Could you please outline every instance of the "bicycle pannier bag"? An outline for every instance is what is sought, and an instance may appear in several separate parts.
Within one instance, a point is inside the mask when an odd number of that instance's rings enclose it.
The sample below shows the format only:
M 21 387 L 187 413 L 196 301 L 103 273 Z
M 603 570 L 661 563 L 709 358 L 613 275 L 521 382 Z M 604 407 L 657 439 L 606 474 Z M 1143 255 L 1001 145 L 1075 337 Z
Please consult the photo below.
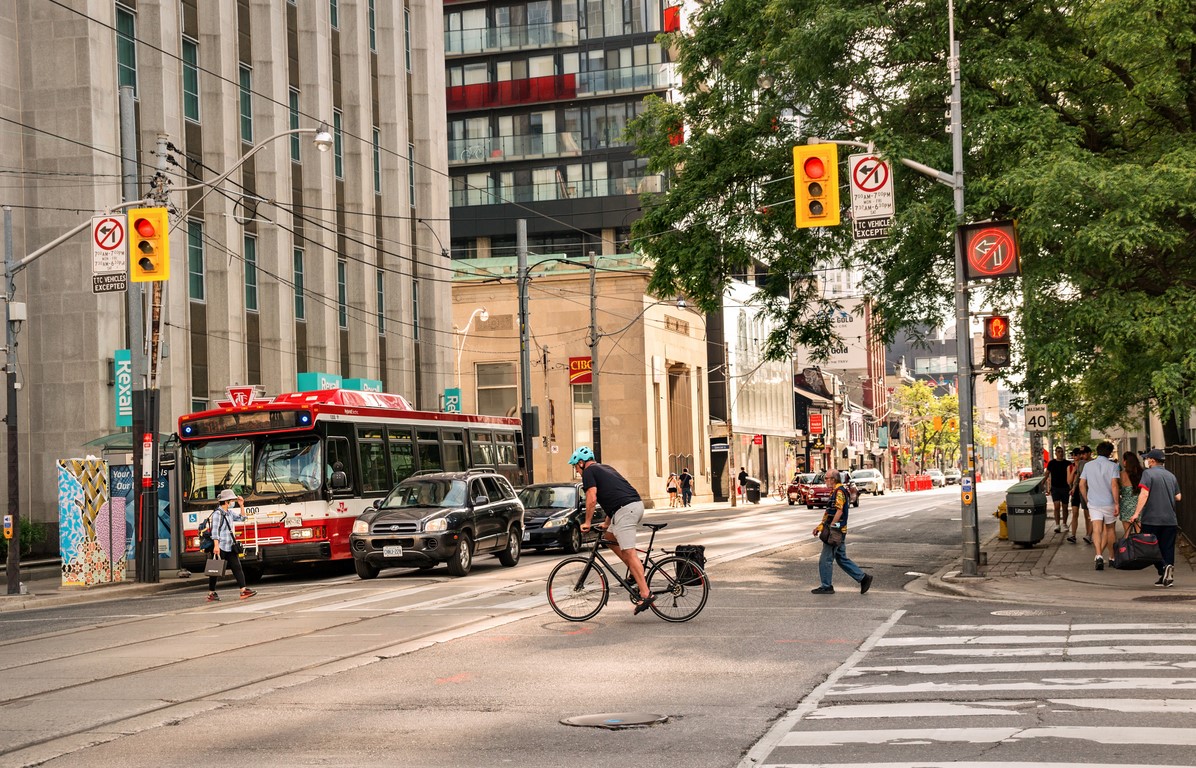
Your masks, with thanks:
M 706 560 L 703 545 L 678 545 L 673 552 L 677 555 L 692 561 L 702 568 L 705 568 Z M 683 585 L 692 586 L 700 583 L 700 573 L 686 564 L 682 564 L 678 571 L 678 577 Z

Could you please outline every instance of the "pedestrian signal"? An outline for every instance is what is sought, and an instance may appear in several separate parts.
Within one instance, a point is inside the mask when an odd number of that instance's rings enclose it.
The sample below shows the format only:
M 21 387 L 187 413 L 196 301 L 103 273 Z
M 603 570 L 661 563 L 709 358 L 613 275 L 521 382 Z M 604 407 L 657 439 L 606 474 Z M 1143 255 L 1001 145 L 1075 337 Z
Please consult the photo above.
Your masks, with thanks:
M 1009 320 L 1008 316 L 993 315 L 984 319 L 983 350 L 983 363 L 984 367 L 993 369 L 1008 366 L 1011 361 L 1011 345 Z
M 168 279 L 170 270 L 169 255 L 169 223 L 167 209 L 161 207 L 132 209 L 127 213 L 131 231 L 130 236 L 133 247 L 130 250 L 130 281 L 135 282 L 164 281 Z
M 839 187 L 837 145 L 831 144 L 817 144 L 793 147 L 795 190 L 796 225 L 799 228 L 834 226 L 840 225 Z

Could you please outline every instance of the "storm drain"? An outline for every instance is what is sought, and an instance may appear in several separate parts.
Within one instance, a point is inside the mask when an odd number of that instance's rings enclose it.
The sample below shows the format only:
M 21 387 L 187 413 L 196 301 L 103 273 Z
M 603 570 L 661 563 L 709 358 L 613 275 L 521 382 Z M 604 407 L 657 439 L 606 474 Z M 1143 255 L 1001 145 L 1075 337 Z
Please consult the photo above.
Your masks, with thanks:
M 1059 610 L 1037 609 L 1009 609 L 1005 610 L 992 611 L 990 615 L 1008 617 L 1026 617 L 1063 615 L 1066 611 Z
M 578 727 L 593 727 L 614 730 L 646 727 L 666 722 L 669 716 L 650 713 L 605 713 L 601 714 L 584 715 L 567 718 L 559 721 L 563 724 Z

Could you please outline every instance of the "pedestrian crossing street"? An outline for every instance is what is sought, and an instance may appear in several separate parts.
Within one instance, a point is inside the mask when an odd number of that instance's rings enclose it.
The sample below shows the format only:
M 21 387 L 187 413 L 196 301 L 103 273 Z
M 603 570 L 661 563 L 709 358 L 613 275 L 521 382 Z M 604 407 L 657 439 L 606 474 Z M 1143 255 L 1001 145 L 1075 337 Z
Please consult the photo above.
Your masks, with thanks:
M 1127 768 L 1196 764 L 1196 623 L 1161 623 L 1144 614 L 1142 623 L 1100 623 L 1060 621 L 1063 617 L 1018 618 L 990 623 L 914 626 L 899 610 L 748 753 L 739 768 L 878 768 L 1019 768 L 1031 766 L 1116 766 Z

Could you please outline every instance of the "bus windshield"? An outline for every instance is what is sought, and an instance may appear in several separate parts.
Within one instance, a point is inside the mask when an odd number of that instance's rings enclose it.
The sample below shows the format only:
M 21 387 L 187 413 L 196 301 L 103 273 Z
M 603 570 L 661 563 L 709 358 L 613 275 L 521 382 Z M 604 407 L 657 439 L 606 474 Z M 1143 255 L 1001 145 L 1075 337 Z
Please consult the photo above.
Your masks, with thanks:
M 264 443 L 259 450 L 254 473 L 254 487 L 257 494 L 276 494 L 284 498 L 291 495 L 306 494 L 320 489 L 323 480 L 322 475 L 324 471 L 323 452 L 320 441 L 316 437 L 274 439 Z
M 230 439 L 191 444 L 186 447 L 190 475 L 187 499 L 191 501 L 215 501 L 223 488 L 231 488 L 242 496 L 248 495 L 253 449 L 252 441 L 248 439 Z

